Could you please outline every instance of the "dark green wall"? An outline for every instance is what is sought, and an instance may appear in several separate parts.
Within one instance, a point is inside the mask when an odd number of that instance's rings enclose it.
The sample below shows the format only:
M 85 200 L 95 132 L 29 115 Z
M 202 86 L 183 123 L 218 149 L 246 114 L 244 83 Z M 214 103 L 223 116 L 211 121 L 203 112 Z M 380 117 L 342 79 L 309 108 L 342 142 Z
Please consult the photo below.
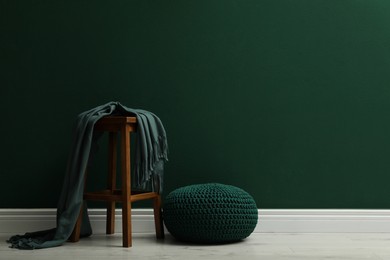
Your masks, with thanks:
M 0 0 L 0 92 L 1 130 L 0 207 L 55 207 L 61 185 L 70 145 L 72 124 L 78 113 L 108 101 L 117 100 L 130 107 L 151 110 L 161 117 L 168 133 L 170 148 L 170 162 L 166 165 L 165 194 L 177 187 L 194 183 L 219 182 L 242 187 L 254 196 L 259 208 L 389 208 L 390 202 L 390 0 L 274 0 L 114 1 L 28 1 Z M 104 168 L 98 163 L 96 169 Z

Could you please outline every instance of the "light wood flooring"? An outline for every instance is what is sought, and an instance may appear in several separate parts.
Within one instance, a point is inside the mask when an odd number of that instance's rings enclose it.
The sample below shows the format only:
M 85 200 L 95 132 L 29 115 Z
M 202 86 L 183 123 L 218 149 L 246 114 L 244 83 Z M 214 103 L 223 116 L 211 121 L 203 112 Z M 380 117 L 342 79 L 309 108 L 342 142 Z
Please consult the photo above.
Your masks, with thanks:
M 153 234 L 133 234 L 133 248 L 121 248 L 121 235 L 96 235 L 81 240 L 77 243 L 67 243 L 60 247 L 36 250 L 19 250 L 9 248 L 5 241 L 11 234 L 0 233 L 0 260 L 24 259 L 33 260 L 66 260 L 70 259 L 79 260 L 86 259 L 90 260 L 117 259 L 152 259 L 158 260 L 179 259 L 188 260 L 211 259 L 236 260 L 253 259 L 274 260 L 287 259 L 291 260 L 298 259 L 302 260 L 311 259 L 336 259 L 340 260 L 349 259 L 390 259 L 390 233 L 331 233 L 314 234 L 304 233 L 295 234 L 273 233 L 255 233 L 245 240 L 237 243 L 221 245 L 196 245 L 177 242 L 170 235 L 166 235 L 165 240 L 159 241 L 155 239 Z

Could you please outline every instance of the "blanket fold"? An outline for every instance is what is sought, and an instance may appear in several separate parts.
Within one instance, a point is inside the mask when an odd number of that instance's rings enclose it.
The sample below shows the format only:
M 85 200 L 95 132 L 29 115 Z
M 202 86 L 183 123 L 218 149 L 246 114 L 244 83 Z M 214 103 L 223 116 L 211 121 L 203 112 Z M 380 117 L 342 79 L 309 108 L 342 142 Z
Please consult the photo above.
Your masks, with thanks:
M 35 249 L 59 246 L 68 240 L 72 232 L 78 217 L 80 210 L 83 204 L 83 219 L 81 227 L 81 237 L 90 236 L 92 232 L 87 210 L 86 203 L 83 203 L 84 181 L 84 174 L 87 168 L 97 142 L 101 134 L 93 131 L 95 123 L 104 116 L 114 115 L 129 116 L 136 116 L 137 120 L 137 134 L 134 161 L 134 173 L 137 187 L 142 190 L 152 190 L 161 193 L 163 184 L 164 161 L 168 161 L 168 144 L 165 130 L 161 121 L 155 114 L 144 110 L 127 108 L 118 102 L 110 102 L 79 114 L 74 127 L 72 146 L 67 164 L 63 185 L 57 207 L 57 224 L 56 228 L 13 236 L 6 241 L 12 245 L 10 247 L 21 249 Z

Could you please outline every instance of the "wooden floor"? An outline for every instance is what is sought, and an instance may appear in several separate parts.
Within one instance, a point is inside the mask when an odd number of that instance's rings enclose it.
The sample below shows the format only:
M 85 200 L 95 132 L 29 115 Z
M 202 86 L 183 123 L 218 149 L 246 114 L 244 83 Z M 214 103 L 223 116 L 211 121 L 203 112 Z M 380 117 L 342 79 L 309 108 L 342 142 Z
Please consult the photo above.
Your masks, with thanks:
M 148 259 L 165 260 L 169 259 L 198 260 L 219 259 L 228 260 L 235 259 L 239 260 L 254 259 L 271 260 L 287 259 L 292 260 L 297 259 L 301 260 L 310 259 L 336 259 L 340 260 L 347 259 L 390 259 L 390 233 L 375 233 L 361 234 L 357 233 L 311 234 L 257 233 L 241 242 L 232 244 L 207 246 L 186 244 L 175 241 L 171 236 L 167 235 L 165 240 L 157 241 L 152 234 L 133 234 L 133 247 L 127 249 L 121 247 L 122 240 L 120 235 L 97 235 L 81 240 L 77 243 L 67 243 L 62 246 L 55 248 L 27 251 L 8 248 L 8 244 L 4 243 L 10 234 L 0 233 L 0 260 L 24 259 L 35 260 L 53 260 L 86 259 L 90 260 L 117 259 Z

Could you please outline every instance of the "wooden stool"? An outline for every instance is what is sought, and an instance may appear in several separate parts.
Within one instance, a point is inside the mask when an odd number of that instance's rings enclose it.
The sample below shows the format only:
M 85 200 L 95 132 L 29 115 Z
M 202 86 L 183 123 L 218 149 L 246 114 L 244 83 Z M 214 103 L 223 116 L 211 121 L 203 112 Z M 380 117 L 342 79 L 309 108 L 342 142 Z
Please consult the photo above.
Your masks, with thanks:
M 112 116 L 108 116 L 99 120 L 95 125 L 94 130 L 109 132 L 109 172 L 108 185 L 106 190 L 95 192 L 84 192 L 84 200 L 108 201 L 107 211 L 106 234 L 114 234 L 115 225 L 115 203 L 118 202 L 122 203 L 122 219 L 123 241 L 123 247 L 132 247 L 131 203 L 142 200 L 153 199 L 154 215 L 156 234 L 156 238 L 164 238 L 164 233 L 161 209 L 161 196 L 156 192 L 131 192 L 131 185 L 130 162 L 130 132 L 136 131 L 137 121 L 136 117 Z M 120 133 L 121 139 L 121 151 L 122 189 L 116 189 L 116 172 L 117 150 L 117 134 Z M 69 241 L 76 242 L 80 239 L 80 233 L 82 217 L 82 209 Z

